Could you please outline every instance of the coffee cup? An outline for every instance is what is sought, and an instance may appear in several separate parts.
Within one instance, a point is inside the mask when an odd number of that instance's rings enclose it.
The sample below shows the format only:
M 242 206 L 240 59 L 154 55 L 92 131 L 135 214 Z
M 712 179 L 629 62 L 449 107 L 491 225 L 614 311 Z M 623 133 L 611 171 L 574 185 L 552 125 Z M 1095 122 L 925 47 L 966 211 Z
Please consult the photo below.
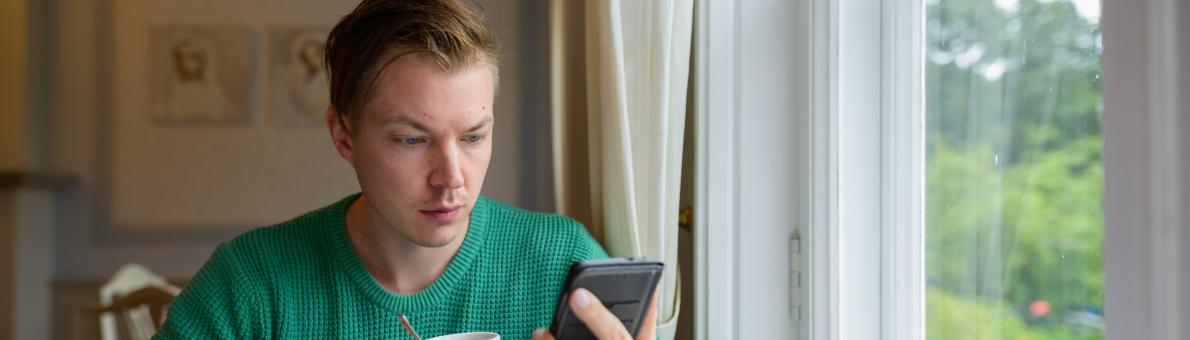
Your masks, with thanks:
M 500 340 L 500 334 L 489 332 L 469 332 L 467 333 L 459 333 L 444 335 L 432 338 L 427 340 Z

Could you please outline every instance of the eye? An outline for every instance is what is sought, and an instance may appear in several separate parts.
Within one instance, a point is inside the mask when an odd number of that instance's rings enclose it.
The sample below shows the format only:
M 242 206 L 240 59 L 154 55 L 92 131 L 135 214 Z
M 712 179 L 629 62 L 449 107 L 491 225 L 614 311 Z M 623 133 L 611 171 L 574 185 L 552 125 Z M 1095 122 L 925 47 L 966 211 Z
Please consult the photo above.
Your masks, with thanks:
M 479 135 L 469 135 L 464 137 L 464 141 L 465 141 L 469 143 L 477 143 L 483 140 L 483 136 Z
M 399 139 L 401 143 L 405 144 L 406 145 L 415 145 L 419 143 L 421 143 L 425 141 L 425 139 L 420 137 L 403 137 Z

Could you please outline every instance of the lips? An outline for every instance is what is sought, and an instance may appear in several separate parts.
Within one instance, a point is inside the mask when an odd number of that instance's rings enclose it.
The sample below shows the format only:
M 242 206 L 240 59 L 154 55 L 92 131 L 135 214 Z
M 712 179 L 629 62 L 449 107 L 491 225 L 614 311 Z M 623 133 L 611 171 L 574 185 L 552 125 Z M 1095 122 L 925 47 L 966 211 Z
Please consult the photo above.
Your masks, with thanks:
M 463 205 L 444 205 L 442 206 L 437 206 L 419 210 L 423 216 L 430 220 L 440 222 L 449 222 L 454 220 L 459 216 L 462 211 Z

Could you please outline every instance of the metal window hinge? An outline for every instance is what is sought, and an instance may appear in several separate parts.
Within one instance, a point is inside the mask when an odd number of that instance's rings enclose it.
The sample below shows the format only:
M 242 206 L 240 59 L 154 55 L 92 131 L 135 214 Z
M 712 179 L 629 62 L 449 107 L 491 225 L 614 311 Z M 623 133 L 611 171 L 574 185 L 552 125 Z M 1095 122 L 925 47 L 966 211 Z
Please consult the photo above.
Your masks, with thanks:
M 801 240 L 800 233 L 796 231 L 791 235 L 789 242 L 789 292 L 790 296 L 789 307 L 789 314 L 792 321 L 797 323 L 801 318 L 801 312 L 802 300 L 801 293 L 803 274 L 801 267 Z

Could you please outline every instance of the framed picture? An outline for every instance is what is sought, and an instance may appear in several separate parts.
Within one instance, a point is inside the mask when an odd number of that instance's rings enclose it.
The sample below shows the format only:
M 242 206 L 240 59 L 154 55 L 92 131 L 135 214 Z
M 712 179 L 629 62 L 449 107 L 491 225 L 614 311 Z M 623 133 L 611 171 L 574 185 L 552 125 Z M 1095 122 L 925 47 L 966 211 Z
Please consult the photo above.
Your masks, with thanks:
M 252 97 L 254 89 L 251 76 L 254 68 L 254 37 L 246 27 L 194 26 L 161 25 L 151 28 L 150 57 L 151 70 L 149 79 L 151 104 L 150 112 L 151 120 L 160 124 L 248 124 L 252 122 Z

